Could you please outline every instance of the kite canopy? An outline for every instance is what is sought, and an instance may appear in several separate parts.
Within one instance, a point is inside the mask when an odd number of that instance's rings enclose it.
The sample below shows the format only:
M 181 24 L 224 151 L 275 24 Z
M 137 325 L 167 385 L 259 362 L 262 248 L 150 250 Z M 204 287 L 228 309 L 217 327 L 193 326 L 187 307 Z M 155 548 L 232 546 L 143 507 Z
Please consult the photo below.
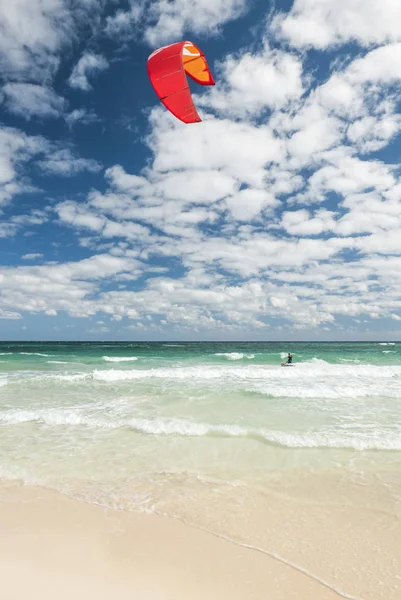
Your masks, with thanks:
M 161 48 L 152 53 L 148 60 L 147 67 L 150 80 L 158 96 L 165 106 L 172 114 L 185 123 L 192 123 L 201 121 L 193 102 L 186 74 L 202 85 L 215 85 L 204 54 L 195 45 L 188 41 L 183 41 Z

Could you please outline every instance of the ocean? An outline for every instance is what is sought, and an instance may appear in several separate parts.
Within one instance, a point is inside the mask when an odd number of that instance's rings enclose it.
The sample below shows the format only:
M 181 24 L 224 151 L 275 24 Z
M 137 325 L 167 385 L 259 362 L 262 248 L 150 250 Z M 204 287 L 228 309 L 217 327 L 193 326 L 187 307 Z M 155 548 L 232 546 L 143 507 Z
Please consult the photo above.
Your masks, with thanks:
M 0 343 L 0 478 L 3 483 L 20 482 L 47 487 L 87 502 L 118 509 L 149 511 L 177 518 L 215 534 L 258 549 L 310 572 L 308 529 L 312 518 L 317 526 L 313 543 L 320 553 L 319 566 L 314 558 L 313 572 L 341 594 L 341 566 L 330 567 L 331 544 L 341 544 L 346 569 L 350 541 L 337 534 L 340 516 L 349 515 L 350 531 L 355 526 L 354 514 L 366 514 L 364 536 L 392 561 L 388 537 L 378 537 L 374 520 L 388 516 L 387 529 L 401 514 L 401 342 L 341 343 L 230 342 L 90 343 L 5 343 Z M 389 578 L 389 569 L 365 565 L 355 581 L 370 588 L 363 597 L 385 598 L 378 588 L 371 597 L 377 577 Z M 288 352 L 293 352 L 294 368 L 281 368 Z M 344 597 L 362 597 L 360 587 Z M 297 544 L 290 542 L 296 534 Z

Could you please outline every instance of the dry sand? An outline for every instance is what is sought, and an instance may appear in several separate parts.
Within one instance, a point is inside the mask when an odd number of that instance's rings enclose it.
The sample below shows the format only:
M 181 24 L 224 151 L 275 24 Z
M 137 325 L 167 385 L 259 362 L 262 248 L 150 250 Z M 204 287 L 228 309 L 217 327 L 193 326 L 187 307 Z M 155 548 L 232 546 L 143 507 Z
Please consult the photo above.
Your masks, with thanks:
M 0 490 L 0 600 L 184 600 L 337 600 L 342 597 L 311 577 L 265 554 L 238 545 L 187 525 L 176 520 L 149 514 L 121 512 L 79 502 L 41 488 L 26 486 L 2 486 Z

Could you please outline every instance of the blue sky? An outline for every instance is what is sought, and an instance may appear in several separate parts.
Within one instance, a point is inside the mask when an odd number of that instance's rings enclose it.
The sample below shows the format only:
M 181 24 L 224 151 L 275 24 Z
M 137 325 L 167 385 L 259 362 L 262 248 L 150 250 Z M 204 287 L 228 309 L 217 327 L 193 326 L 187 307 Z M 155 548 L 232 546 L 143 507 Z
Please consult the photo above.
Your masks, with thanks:
M 91 339 L 95 340 L 216 339 L 401 339 L 401 188 L 400 171 L 401 5 L 391 0 L 311 0 L 279 1 L 267 5 L 264 0 L 157 0 L 153 1 L 85 0 L 16 0 L 12 3 L 0 0 L 0 339 Z M 184 126 L 159 104 L 147 77 L 146 62 L 150 53 L 162 45 L 188 39 L 203 49 L 217 84 L 213 89 L 190 84 L 203 123 Z

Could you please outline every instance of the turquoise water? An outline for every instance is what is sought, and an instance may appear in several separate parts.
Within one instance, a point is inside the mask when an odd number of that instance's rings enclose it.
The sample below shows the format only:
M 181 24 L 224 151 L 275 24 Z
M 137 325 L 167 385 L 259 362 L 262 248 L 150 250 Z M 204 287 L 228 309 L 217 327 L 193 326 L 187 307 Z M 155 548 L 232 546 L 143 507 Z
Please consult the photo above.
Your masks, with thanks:
M 0 343 L 0 477 L 5 481 L 19 481 L 43 485 L 87 501 L 129 510 L 146 510 L 174 516 L 219 534 L 274 551 L 279 543 L 281 549 L 308 568 L 307 554 L 300 557 L 281 534 L 289 522 L 293 528 L 298 510 L 324 514 L 328 502 L 385 511 L 398 519 L 401 484 L 401 343 L 163 343 Z M 249 523 L 257 515 L 262 524 L 277 509 L 277 516 L 285 505 L 287 512 L 285 522 L 274 516 L 278 528 L 274 536 Z M 280 365 L 291 350 L 295 366 L 283 369 Z M 371 589 L 380 574 L 375 573 L 370 582 Z M 324 557 L 327 539 L 320 550 Z M 299 536 L 308 539 L 304 530 Z M 375 599 L 382 598 L 376 589 Z
M 147 456 L 147 469 L 167 463 L 174 465 L 172 449 L 183 446 L 187 449 L 196 463 L 204 458 L 199 447 L 199 457 L 196 448 L 204 442 L 215 447 L 216 459 L 208 467 L 224 478 L 225 469 L 233 470 L 233 460 L 217 460 L 229 443 L 241 445 L 241 468 L 252 470 L 254 463 L 247 465 L 245 456 L 250 447 L 259 446 L 258 463 L 273 469 L 295 464 L 295 449 L 318 449 L 320 462 L 330 465 L 333 457 L 323 450 L 350 450 L 362 452 L 372 450 L 401 451 L 401 343 L 180 343 L 0 343 L 0 423 L 3 441 L 6 437 L 11 445 L 3 449 L 0 467 L 4 476 L 16 476 L 19 468 L 24 476 L 35 477 L 38 469 L 43 473 L 42 452 L 49 451 L 45 464 L 71 440 L 70 452 L 73 456 L 77 447 L 88 453 L 95 445 L 100 453 L 95 466 L 98 471 L 103 470 L 108 450 L 97 447 L 113 440 L 113 455 L 135 450 L 139 464 Z M 288 449 L 284 464 L 264 463 L 267 446 Z M 289 350 L 293 353 L 295 366 L 289 370 L 279 367 Z M 24 452 L 24 446 L 31 443 L 33 437 L 38 447 L 34 457 Z M 308 465 L 314 454 L 307 452 L 302 462 Z M 163 458 L 157 455 L 160 446 L 167 446 Z M 124 445 L 119 444 L 119 436 L 124 437 Z M 131 463 L 129 468 L 135 470 L 137 464 Z M 143 456 L 137 449 L 145 447 Z

